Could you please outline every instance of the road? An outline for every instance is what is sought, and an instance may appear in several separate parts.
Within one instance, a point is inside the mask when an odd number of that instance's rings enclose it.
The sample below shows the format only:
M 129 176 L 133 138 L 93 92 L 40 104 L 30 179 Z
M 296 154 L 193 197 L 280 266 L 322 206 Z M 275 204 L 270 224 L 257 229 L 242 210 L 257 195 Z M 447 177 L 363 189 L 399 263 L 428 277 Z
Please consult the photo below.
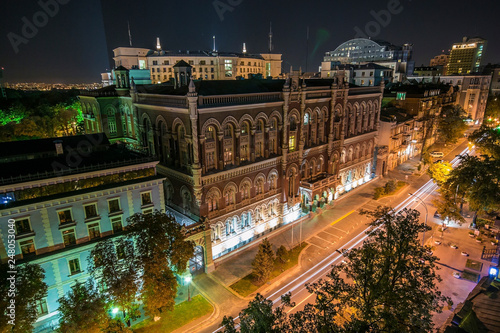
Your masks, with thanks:
M 331 269 L 331 266 L 338 264 L 343 260 L 343 255 L 337 251 L 349 250 L 360 245 L 368 236 L 366 233 L 370 228 L 360 228 L 346 237 L 343 242 L 339 242 L 337 248 L 330 247 L 327 240 L 323 239 L 323 249 L 328 253 L 323 259 L 282 286 L 277 286 L 263 293 L 267 299 L 272 300 L 275 306 L 281 305 L 281 295 L 288 293 L 292 294 L 292 302 L 296 302 L 296 306 L 287 312 L 295 312 L 301 310 L 306 304 L 314 301 L 313 296 L 306 289 L 305 284 L 315 282 L 320 279 L 324 279 Z M 417 209 L 421 212 L 421 218 L 424 219 L 426 213 L 422 206 L 420 201 L 414 198 L 415 196 L 425 202 L 432 193 L 438 188 L 431 179 L 417 189 L 407 189 L 407 193 L 413 193 L 413 197 L 411 196 L 404 197 L 393 209 L 399 211 L 406 208 Z M 455 156 L 450 161 L 454 167 L 459 163 L 458 153 L 463 154 L 468 153 L 468 148 L 463 149 L 467 144 L 465 142 L 450 152 L 447 156 Z M 219 327 L 215 324 L 204 329 L 203 332 L 221 332 L 223 327 Z M 361 208 L 371 210 L 375 208 L 373 203 L 369 203 Z M 239 316 L 232 314 L 236 323 L 239 321 Z M 317 234 L 327 233 L 327 230 L 322 230 Z M 335 221 L 329 227 L 334 228 Z M 231 311 L 237 313 L 236 308 Z M 429 214 L 433 214 L 432 208 Z M 354 217 L 359 220 L 360 217 Z M 444 159 L 449 161 L 449 158 Z

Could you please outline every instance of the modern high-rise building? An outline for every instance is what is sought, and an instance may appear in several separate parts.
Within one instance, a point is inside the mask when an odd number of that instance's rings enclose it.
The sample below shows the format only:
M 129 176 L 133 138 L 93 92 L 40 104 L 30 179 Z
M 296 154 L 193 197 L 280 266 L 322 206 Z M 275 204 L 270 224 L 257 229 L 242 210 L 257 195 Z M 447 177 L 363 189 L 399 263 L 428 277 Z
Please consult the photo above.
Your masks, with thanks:
M 469 38 L 464 36 L 462 42 L 453 44 L 449 59 L 447 66 L 447 75 L 458 74 L 470 74 L 479 72 L 487 43 L 485 39 L 479 37 Z

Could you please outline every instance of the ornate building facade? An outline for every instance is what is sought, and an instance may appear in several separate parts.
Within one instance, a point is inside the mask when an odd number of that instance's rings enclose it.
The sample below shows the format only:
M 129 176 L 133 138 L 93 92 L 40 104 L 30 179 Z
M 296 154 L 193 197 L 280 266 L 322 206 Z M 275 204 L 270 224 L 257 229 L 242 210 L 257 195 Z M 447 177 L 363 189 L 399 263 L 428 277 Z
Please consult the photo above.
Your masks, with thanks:
M 158 173 L 166 177 L 164 185 L 166 209 L 176 216 L 177 221 L 191 228 L 203 227 L 211 232 L 211 238 L 204 242 L 201 238 L 199 244 L 203 249 L 203 261 L 209 271 L 213 266 L 212 261 L 283 225 L 298 219 L 305 213 L 332 202 L 343 193 L 363 184 L 374 177 L 374 150 L 379 121 L 383 87 L 352 87 L 337 78 L 303 80 L 297 74 L 285 80 L 201 81 L 176 89 L 170 86 L 132 86 L 129 97 L 132 103 L 141 146 L 159 159 Z

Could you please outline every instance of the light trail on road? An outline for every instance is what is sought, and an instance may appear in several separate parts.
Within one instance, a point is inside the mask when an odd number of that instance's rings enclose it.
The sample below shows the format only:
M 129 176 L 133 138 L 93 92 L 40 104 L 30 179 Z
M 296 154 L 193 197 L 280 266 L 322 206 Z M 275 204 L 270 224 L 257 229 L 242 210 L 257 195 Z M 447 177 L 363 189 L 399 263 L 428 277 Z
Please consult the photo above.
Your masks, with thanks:
M 297 296 L 306 289 L 305 284 L 310 283 L 319 279 L 319 277 L 326 275 L 330 270 L 332 265 L 338 264 L 339 260 L 343 259 L 343 255 L 333 251 L 333 252 L 311 268 L 287 284 L 270 295 L 266 297 L 267 300 L 271 299 L 274 305 L 281 301 L 281 296 L 288 293 L 292 293 L 292 300 L 294 295 L 293 292 L 300 288 L 297 292 Z M 369 226 L 346 243 L 342 251 L 349 251 L 357 246 L 370 235 L 366 233 L 372 228 Z M 437 189 L 437 184 L 431 179 L 417 190 L 414 192 L 414 196 L 426 195 L 425 198 L 421 198 L 423 201 Z M 416 200 L 411 197 L 407 197 L 393 209 L 394 212 L 398 212 L 413 205 Z M 460 156 L 468 153 L 470 149 L 466 148 L 450 162 L 454 168 L 460 163 Z M 302 303 L 313 294 L 309 294 L 308 296 L 301 300 L 297 305 Z M 222 326 L 212 332 L 214 333 L 218 332 L 224 328 Z M 239 315 L 232 320 L 236 323 L 239 319 Z M 239 324 L 234 326 L 238 328 Z M 315 277 L 319 275 L 316 279 Z

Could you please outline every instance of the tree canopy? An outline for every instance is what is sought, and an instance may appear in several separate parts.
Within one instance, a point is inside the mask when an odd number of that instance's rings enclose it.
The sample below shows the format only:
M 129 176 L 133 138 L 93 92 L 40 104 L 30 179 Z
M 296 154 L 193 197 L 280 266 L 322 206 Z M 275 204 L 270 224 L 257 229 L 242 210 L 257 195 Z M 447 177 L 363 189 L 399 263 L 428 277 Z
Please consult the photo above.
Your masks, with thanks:
M 45 271 L 37 264 L 27 264 L 16 266 L 17 273 L 15 276 L 15 295 L 13 299 L 15 300 L 15 325 L 13 326 L 8 323 L 12 318 L 8 316 L 8 307 L 12 298 L 9 295 L 9 290 L 10 284 L 7 279 L 12 275 L 6 272 L 10 271 L 7 264 L 0 265 L 0 279 L 3 281 L 0 284 L 0 315 L 0 333 L 12 332 L 17 333 L 31 332 L 38 317 L 36 302 L 41 300 L 47 295 L 47 286 L 44 281 L 45 275 Z
M 79 134 L 83 133 L 83 116 L 80 103 L 77 98 L 78 91 L 69 91 L 31 92 L 17 92 L 18 96 L 14 98 L 4 99 L 0 99 L 0 141 L 8 141 L 55 137 Z
M 493 127 L 483 126 L 478 130 L 474 131 L 469 137 L 469 141 L 474 145 L 476 150 L 482 155 L 487 155 L 492 158 L 500 160 L 500 127 Z
M 101 333 L 102 329 L 108 326 L 110 321 L 107 312 L 107 306 L 105 297 L 95 287 L 93 282 L 90 278 L 85 284 L 78 281 L 72 286 L 70 291 L 58 300 L 59 304 L 58 310 L 61 316 L 59 322 L 60 324 L 59 331 L 66 333 L 77 333 L 81 332 L 94 333 Z
M 438 126 L 438 130 L 441 140 L 447 143 L 456 143 L 461 136 L 462 138 L 464 134 L 468 127 L 468 126 L 465 122 L 467 115 L 461 106 L 457 105 L 450 105 L 442 108 L 441 114 L 439 116 Z
M 175 274 L 181 275 L 185 272 L 188 260 L 194 255 L 194 243 L 186 240 L 182 228 L 173 218 L 163 213 L 156 211 L 151 214 L 135 214 L 127 219 L 128 224 L 126 234 L 114 240 L 109 239 L 99 242 L 93 250 L 89 259 L 90 269 L 93 275 L 100 279 L 103 289 L 107 290 L 108 299 L 123 311 L 124 318 L 127 323 L 136 316 L 139 302 L 143 304 L 147 314 L 151 316 L 159 316 L 163 310 L 172 310 L 175 304 L 175 298 L 177 294 L 177 282 Z

